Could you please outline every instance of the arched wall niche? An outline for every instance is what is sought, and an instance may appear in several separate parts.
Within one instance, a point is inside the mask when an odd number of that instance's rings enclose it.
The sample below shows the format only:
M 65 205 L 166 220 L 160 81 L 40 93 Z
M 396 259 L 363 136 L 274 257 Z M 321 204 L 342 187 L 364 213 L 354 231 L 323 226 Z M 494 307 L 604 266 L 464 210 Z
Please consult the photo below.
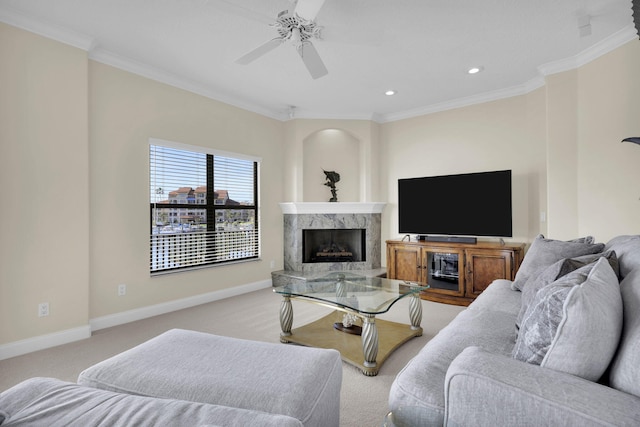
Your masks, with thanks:
M 311 119 L 295 119 L 284 123 L 284 188 L 284 202 L 307 202 L 314 201 L 327 202 L 331 196 L 330 189 L 324 185 L 325 179 L 322 169 L 334 170 L 342 175 L 338 186 L 338 202 L 370 202 L 379 201 L 381 173 L 379 161 L 380 153 L 380 129 L 377 123 L 365 120 Z M 345 146 L 351 150 L 346 152 Z
M 303 139 L 302 145 L 303 169 L 303 202 L 328 202 L 332 195 L 330 187 L 325 185 L 326 179 L 323 170 L 336 172 L 340 174 L 340 180 L 336 185 L 338 202 L 360 202 L 361 177 L 362 141 L 346 130 L 335 128 L 327 128 L 313 132 Z

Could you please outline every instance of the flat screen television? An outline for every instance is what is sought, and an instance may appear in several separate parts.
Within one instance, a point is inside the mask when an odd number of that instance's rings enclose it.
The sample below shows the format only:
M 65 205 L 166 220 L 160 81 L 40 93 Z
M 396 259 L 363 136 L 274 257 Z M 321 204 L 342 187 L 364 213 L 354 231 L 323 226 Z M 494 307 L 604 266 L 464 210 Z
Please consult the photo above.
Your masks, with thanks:
M 399 228 L 400 234 L 417 234 L 423 236 L 431 235 L 442 236 L 465 236 L 512 237 L 512 177 L 511 170 L 399 179 L 398 182 Z

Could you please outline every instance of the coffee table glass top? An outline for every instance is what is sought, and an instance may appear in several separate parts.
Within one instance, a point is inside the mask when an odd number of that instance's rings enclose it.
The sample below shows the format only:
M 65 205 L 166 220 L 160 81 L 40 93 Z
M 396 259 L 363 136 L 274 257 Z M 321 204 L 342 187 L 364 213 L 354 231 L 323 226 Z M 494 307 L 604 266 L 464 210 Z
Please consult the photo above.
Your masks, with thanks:
M 368 277 L 348 272 L 332 272 L 318 277 L 310 278 L 274 288 L 274 292 L 291 297 L 299 297 L 354 311 L 363 314 L 378 314 L 387 312 L 392 305 L 404 297 L 427 289 L 430 287 L 411 282 L 375 277 Z

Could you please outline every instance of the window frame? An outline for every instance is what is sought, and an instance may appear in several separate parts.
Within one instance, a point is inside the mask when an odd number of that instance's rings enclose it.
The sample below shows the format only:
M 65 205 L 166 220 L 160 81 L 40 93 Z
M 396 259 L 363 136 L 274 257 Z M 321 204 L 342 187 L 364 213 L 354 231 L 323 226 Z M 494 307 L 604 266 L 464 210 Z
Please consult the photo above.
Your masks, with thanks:
M 194 203 L 180 203 L 176 200 L 171 200 L 167 203 L 160 203 L 149 201 L 149 236 L 150 240 L 149 249 L 150 264 L 149 269 L 151 276 L 213 267 L 251 261 L 259 260 L 261 256 L 261 232 L 259 187 L 261 158 L 254 156 L 219 150 L 206 147 L 196 146 L 154 138 L 149 138 L 149 167 L 148 172 L 149 196 L 152 192 L 152 169 L 151 148 L 155 146 L 198 153 L 206 155 L 206 196 L 201 196 L 206 203 L 198 203 L 199 196 L 194 193 Z M 212 250 L 212 255 L 208 254 L 204 257 L 215 256 L 218 248 L 215 244 L 217 229 L 217 212 L 223 211 L 242 210 L 253 211 L 254 221 L 254 228 L 251 232 L 251 236 L 255 238 L 255 243 L 250 244 L 253 248 L 252 255 L 229 259 L 213 259 L 191 265 L 187 265 L 175 267 L 154 268 L 154 223 L 154 210 L 159 208 L 169 209 L 173 211 L 188 210 L 206 210 L 206 232 L 200 234 L 204 234 L 206 251 Z M 253 162 L 253 205 L 244 204 L 238 205 L 216 204 L 214 176 L 214 160 L 216 156 Z

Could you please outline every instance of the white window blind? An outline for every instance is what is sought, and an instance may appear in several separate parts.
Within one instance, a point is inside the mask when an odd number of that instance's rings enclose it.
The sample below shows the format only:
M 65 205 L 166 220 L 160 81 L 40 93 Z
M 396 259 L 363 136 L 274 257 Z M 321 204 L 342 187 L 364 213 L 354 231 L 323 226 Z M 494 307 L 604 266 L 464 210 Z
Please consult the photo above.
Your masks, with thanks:
M 192 149 L 175 143 L 159 144 L 151 142 L 150 147 L 150 273 L 198 267 L 255 258 L 259 257 L 258 190 L 258 160 L 239 155 L 235 158 L 232 153 L 210 153 L 198 147 Z

